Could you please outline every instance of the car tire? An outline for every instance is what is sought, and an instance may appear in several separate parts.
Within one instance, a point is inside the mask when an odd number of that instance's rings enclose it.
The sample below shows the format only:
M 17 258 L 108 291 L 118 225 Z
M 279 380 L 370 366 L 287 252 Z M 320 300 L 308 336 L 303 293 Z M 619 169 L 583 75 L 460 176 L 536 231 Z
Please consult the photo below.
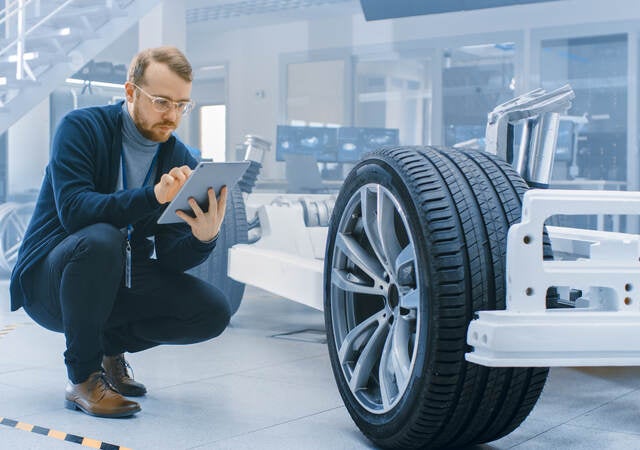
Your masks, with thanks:
M 229 191 L 225 215 L 214 250 L 206 261 L 188 272 L 212 284 L 224 292 L 228 300 L 232 316 L 239 309 L 245 288 L 245 284 L 234 280 L 227 275 L 228 263 L 228 251 L 233 245 L 248 242 L 248 224 L 243 196 L 240 187 L 236 186 Z
M 504 161 L 481 152 L 427 147 L 384 148 L 368 155 L 355 166 L 346 179 L 336 201 L 329 228 L 325 258 L 324 310 L 330 359 L 339 392 L 354 422 L 373 443 L 391 449 L 461 447 L 495 440 L 513 431 L 528 415 L 540 395 L 549 371 L 545 368 L 488 368 L 465 361 L 465 354 L 471 350 L 466 343 L 467 328 L 477 310 L 505 309 L 506 239 L 509 226 L 520 220 L 522 196 L 528 187 L 521 177 Z

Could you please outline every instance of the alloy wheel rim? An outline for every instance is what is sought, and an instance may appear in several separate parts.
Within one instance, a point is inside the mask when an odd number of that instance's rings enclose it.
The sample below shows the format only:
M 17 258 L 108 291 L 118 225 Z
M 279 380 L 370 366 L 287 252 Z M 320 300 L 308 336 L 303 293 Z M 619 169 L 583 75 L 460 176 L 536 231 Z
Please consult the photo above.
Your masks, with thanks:
M 366 184 L 359 189 L 350 197 L 338 226 L 331 266 L 330 304 L 334 339 L 342 372 L 353 396 L 365 410 L 378 414 L 387 413 L 396 406 L 407 390 L 416 361 L 421 319 L 419 270 L 413 238 L 409 227 L 406 213 L 395 195 L 388 189 L 378 184 Z

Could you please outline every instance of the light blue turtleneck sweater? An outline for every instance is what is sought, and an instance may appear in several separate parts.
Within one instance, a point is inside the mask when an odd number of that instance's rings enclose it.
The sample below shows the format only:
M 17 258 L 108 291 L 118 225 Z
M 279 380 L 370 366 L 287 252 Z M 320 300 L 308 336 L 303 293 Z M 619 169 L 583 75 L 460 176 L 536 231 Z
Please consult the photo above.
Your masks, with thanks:
M 129 189 L 141 187 L 159 144 L 142 136 L 136 127 L 134 122 L 129 113 L 126 101 L 122 105 L 123 114 L 122 140 L 126 172 L 127 188 Z M 119 173 L 117 188 L 119 190 L 123 189 L 122 170 L 122 164 L 121 162 Z M 149 185 L 153 184 L 157 170 L 156 166 L 147 183 Z

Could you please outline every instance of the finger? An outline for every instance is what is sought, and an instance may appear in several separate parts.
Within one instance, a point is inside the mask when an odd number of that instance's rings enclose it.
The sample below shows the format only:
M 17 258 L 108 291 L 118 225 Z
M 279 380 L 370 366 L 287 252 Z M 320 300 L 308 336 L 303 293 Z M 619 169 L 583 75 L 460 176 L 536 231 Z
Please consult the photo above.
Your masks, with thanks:
M 221 190 L 217 202 L 217 210 L 216 219 L 219 226 L 223 221 L 226 213 L 227 193 L 227 189 L 225 185 Z
M 191 226 L 194 226 L 196 220 L 181 210 L 176 210 L 175 212 L 177 216 Z
M 190 197 L 188 201 L 196 217 L 202 217 L 205 215 L 204 214 L 201 208 L 193 197 Z
M 192 173 L 192 169 L 188 166 L 186 165 L 184 165 L 179 168 L 182 173 L 188 178 L 191 174 Z
M 181 170 L 176 170 L 174 176 L 180 184 L 181 186 L 186 181 L 187 177 Z
M 161 181 L 164 186 L 169 187 L 174 183 L 175 179 L 174 177 L 168 174 L 163 174 L 161 177 Z
M 177 179 L 182 181 L 182 180 L 186 179 L 186 175 L 185 174 L 181 167 L 173 167 L 168 173 Z
M 227 185 L 223 186 L 220 192 L 220 196 L 218 198 L 218 208 L 219 212 L 221 210 L 223 215 L 226 210 L 227 198 L 228 192 Z
M 209 187 L 207 192 L 208 194 L 209 208 L 208 213 L 210 214 L 215 213 L 217 209 L 217 205 L 215 192 L 213 188 Z

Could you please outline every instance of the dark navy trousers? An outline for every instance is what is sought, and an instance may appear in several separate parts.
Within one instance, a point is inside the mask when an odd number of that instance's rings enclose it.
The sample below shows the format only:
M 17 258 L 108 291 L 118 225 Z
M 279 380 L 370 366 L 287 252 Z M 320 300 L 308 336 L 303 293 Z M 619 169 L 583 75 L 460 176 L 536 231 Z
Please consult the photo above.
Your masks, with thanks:
M 132 269 L 132 288 L 125 288 L 123 282 L 125 257 L 123 233 L 112 225 L 100 223 L 82 229 L 66 238 L 27 273 L 25 287 L 27 298 L 24 308 L 33 319 L 45 328 L 65 334 L 67 347 L 64 356 L 69 378 L 74 383 L 84 382 L 90 374 L 100 369 L 103 355 L 113 356 L 125 352 L 137 352 L 162 344 L 187 344 L 205 341 L 217 336 L 224 331 L 230 321 L 230 308 L 224 294 L 217 288 L 191 275 L 165 269 L 154 259 L 134 261 Z

